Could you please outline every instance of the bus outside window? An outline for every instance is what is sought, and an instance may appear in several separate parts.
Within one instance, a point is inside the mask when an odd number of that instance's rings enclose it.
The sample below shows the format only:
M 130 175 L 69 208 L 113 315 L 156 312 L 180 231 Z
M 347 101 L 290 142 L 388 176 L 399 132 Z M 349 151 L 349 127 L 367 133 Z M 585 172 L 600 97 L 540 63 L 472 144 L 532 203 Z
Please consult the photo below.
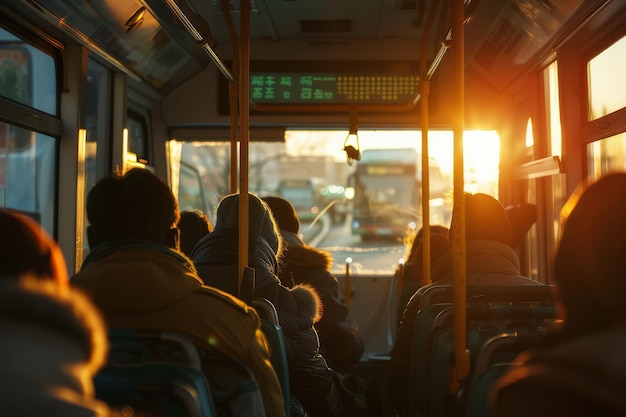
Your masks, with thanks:
M 56 142 L 54 138 L 13 124 L 0 122 L 0 207 L 13 209 L 23 212 L 39 222 L 53 236 L 55 232 L 55 202 Z M 54 59 L 6 30 L 0 29 L 0 96 L 24 105 L 52 114 L 57 113 L 56 88 L 56 73 Z

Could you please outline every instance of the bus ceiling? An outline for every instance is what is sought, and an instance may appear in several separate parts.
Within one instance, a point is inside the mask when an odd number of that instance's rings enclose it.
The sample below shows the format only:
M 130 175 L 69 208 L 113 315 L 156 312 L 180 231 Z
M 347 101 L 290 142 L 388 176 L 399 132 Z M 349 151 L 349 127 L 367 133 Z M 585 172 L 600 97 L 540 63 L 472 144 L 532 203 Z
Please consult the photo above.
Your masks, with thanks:
M 94 3 L 93 7 L 76 7 L 73 0 L 19 0 L 9 7 L 27 10 L 34 20 L 60 31 L 66 36 L 90 46 L 130 75 L 164 94 L 169 93 L 203 70 L 223 64 L 229 71 L 227 61 L 232 61 L 234 52 L 233 41 L 226 16 L 230 15 L 236 34 L 239 29 L 239 2 L 229 1 L 230 9 L 226 14 L 218 0 L 171 0 L 184 12 L 197 34 L 172 13 L 172 8 L 160 0 L 110 0 Z M 429 64 L 436 60 L 450 28 L 448 1 L 443 0 L 415 1 L 402 0 L 373 2 L 379 13 L 371 14 L 371 8 L 365 11 L 362 1 L 318 0 L 314 8 L 308 2 L 275 0 L 252 0 L 250 22 L 251 70 L 255 72 L 255 63 L 262 61 L 276 61 L 276 68 L 285 69 L 284 62 L 326 61 L 338 65 L 319 76 L 344 76 L 351 61 L 366 61 L 360 72 L 370 72 L 380 63 L 418 62 L 422 39 L 426 36 Z M 511 87 L 519 76 L 528 71 L 527 62 L 536 61 L 537 55 L 548 54 L 563 40 L 558 35 L 563 28 L 570 32 L 598 11 L 589 9 L 582 0 L 561 1 L 557 0 L 466 0 L 465 46 L 466 76 L 485 88 L 501 91 Z M 388 104 L 401 110 L 412 101 L 403 99 Z M 425 33 L 431 10 L 434 17 L 431 30 Z M 302 103 L 296 103 L 306 112 L 317 110 Z M 418 71 L 411 69 L 405 76 L 419 76 Z M 433 78 L 446 80 L 449 71 Z M 272 103 L 259 103 L 258 110 Z M 448 66 L 447 58 L 442 61 L 442 67 Z M 319 111 L 329 111 L 318 106 Z

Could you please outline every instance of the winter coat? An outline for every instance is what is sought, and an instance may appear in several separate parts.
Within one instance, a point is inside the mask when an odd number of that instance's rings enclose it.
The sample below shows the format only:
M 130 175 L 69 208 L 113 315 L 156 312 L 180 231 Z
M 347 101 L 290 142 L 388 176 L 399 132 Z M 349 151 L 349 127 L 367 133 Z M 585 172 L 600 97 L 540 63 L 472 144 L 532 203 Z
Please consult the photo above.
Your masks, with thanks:
M 277 376 L 270 364 L 267 342 L 260 328 L 260 320 L 256 311 L 231 295 L 214 288 L 203 285 L 192 264 L 184 255 L 167 247 L 145 242 L 100 244 L 90 252 L 80 271 L 71 279 L 71 284 L 83 289 L 90 294 L 96 305 L 103 311 L 109 326 L 142 329 L 155 329 L 182 333 L 191 337 L 200 348 L 212 352 L 216 351 L 233 358 L 247 365 L 255 376 L 264 400 L 266 416 L 282 416 L 285 412 L 282 392 Z
M 249 265 L 255 272 L 254 296 L 268 299 L 276 307 L 287 348 L 288 361 L 290 365 L 311 359 L 319 353 L 319 341 L 313 325 L 319 318 L 321 308 L 316 294 L 309 288 L 299 286 L 295 292 L 282 285 L 274 272 L 277 264 L 272 250 L 263 238 L 257 237 L 249 241 Z M 201 240 L 192 251 L 193 260 L 199 275 L 206 285 L 210 285 L 233 294 L 237 294 L 238 268 L 238 235 L 235 229 L 215 231 Z
M 509 417 L 526 416 L 542 417 L 547 416 L 579 417 L 586 416 L 626 416 L 626 363 L 623 356 L 626 351 L 626 327 L 622 326 L 600 331 L 588 335 L 575 338 L 521 354 L 514 362 L 513 366 L 498 380 L 493 384 L 490 394 L 492 410 L 495 417 L 505 416 Z
M 34 281 L 31 289 L 22 284 L 17 285 L 17 281 L 1 280 L 0 285 L 0 396 L 2 415 L 25 416 L 106 417 L 111 412 L 106 404 L 94 398 L 93 376 L 105 361 L 107 342 L 104 326 L 96 310 L 83 295 L 68 288 L 58 289 L 52 282 Z
M 364 346 L 355 323 L 349 316 L 347 307 L 340 299 L 339 284 L 337 278 L 329 272 L 332 262 L 332 257 L 328 253 L 304 244 L 297 235 L 289 231 L 281 229 L 281 234 L 287 245 L 279 262 L 279 277 L 283 285 L 290 287 L 300 284 L 305 284 L 314 288 L 319 295 L 323 308 L 323 315 L 321 319 L 315 326 L 319 335 L 321 352 L 331 368 L 340 369 L 358 362 L 364 350 Z
M 517 253 L 509 245 L 493 240 L 471 240 L 466 242 L 466 275 L 467 285 L 536 285 L 540 283 L 527 277 L 522 276 L 520 272 L 520 263 Z M 452 248 L 440 256 L 433 267 L 431 278 L 433 284 L 449 284 L 453 282 L 452 262 L 453 254 Z
M 255 270 L 255 296 L 266 298 L 273 303 L 277 310 L 280 324 L 284 334 L 287 351 L 291 392 L 310 414 L 316 417 L 353 415 L 353 408 L 359 406 L 352 397 L 356 397 L 361 400 L 361 404 L 365 404 L 364 396 L 359 392 L 354 392 L 343 382 L 344 378 L 328 366 L 323 356 L 319 354 L 319 341 L 314 325 L 320 316 L 322 307 L 316 292 L 310 287 L 301 284 L 290 289 L 282 285 L 275 273 L 276 259 L 270 246 L 261 236 L 251 235 L 249 239 L 249 266 Z M 192 257 L 200 276 L 206 284 L 236 293 L 238 277 L 238 230 L 233 228 L 216 228 L 213 233 L 204 237 L 193 250 Z

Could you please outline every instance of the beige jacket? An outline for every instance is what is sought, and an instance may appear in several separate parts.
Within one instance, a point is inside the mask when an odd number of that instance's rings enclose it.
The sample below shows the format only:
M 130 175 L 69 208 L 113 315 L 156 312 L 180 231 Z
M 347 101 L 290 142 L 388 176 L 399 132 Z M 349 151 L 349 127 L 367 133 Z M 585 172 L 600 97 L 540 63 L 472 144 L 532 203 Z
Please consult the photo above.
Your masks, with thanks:
M 79 272 L 71 279 L 71 284 L 84 290 L 91 296 L 94 302 L 103 312 L 109 326 L 114 327 L 154 329 L 183 333 L 191 337 L 199 347 L 225 354 L 246 364 L 254 374 L 262 394 L 267 416 L 285 416 L 285 409 L 280 384 L 270 363 L 268 343 L 260 329 L 260 320 L 255 310 L 236 298 L 224 292 L 203 285 L 192 264 L 178 253 L 168 248 L 148 244 L 145 248 L 137 247 L 118 250 L 112 249 L 92 252 Z

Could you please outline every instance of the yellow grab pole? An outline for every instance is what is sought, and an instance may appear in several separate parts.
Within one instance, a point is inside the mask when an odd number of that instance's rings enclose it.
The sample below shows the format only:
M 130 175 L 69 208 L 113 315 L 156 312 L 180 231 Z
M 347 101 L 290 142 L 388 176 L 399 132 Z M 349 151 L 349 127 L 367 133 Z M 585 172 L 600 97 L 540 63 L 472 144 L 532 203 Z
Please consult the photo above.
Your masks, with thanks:
M 454 134 L 454 202 L 453 209 L 454 225 L 452 239 L 454 287 L 454 303 L 455 307 L 454 318 L 454 363 L 451 364 L 450 371 L 449 385 L 451 393 L 456 393 L 461 383 L 469 374 L 470 358 L 467 347 L 466 324 L 466 262 L 465 229 L 464 176 L 463 151 L 464 115 L 464 39 L 463 35 L 464 17 L 464 0 L 453 0 L 451 8 L 453 80 L 455 94 L 455 119 L 453 128 Z
M 249 135 L 249 58 L 250 44 L 249 40 L 250 22 L 250 2 L 245 1 L 241 3 L 240 30 L 240 52 L 241 56 L 240 63 L 240 94 L 239 98 L 240 110 L 240 122 L 239 126 L 240 138 L 240 160 L 239 191 L 240 195 L 239 216 L 239 232 L 238 285 L 238 294 L 241 287 L 244 271 L 248 263 L 248 242 L 249 220 L 248 179 L 249 157 L 248 153 Z

